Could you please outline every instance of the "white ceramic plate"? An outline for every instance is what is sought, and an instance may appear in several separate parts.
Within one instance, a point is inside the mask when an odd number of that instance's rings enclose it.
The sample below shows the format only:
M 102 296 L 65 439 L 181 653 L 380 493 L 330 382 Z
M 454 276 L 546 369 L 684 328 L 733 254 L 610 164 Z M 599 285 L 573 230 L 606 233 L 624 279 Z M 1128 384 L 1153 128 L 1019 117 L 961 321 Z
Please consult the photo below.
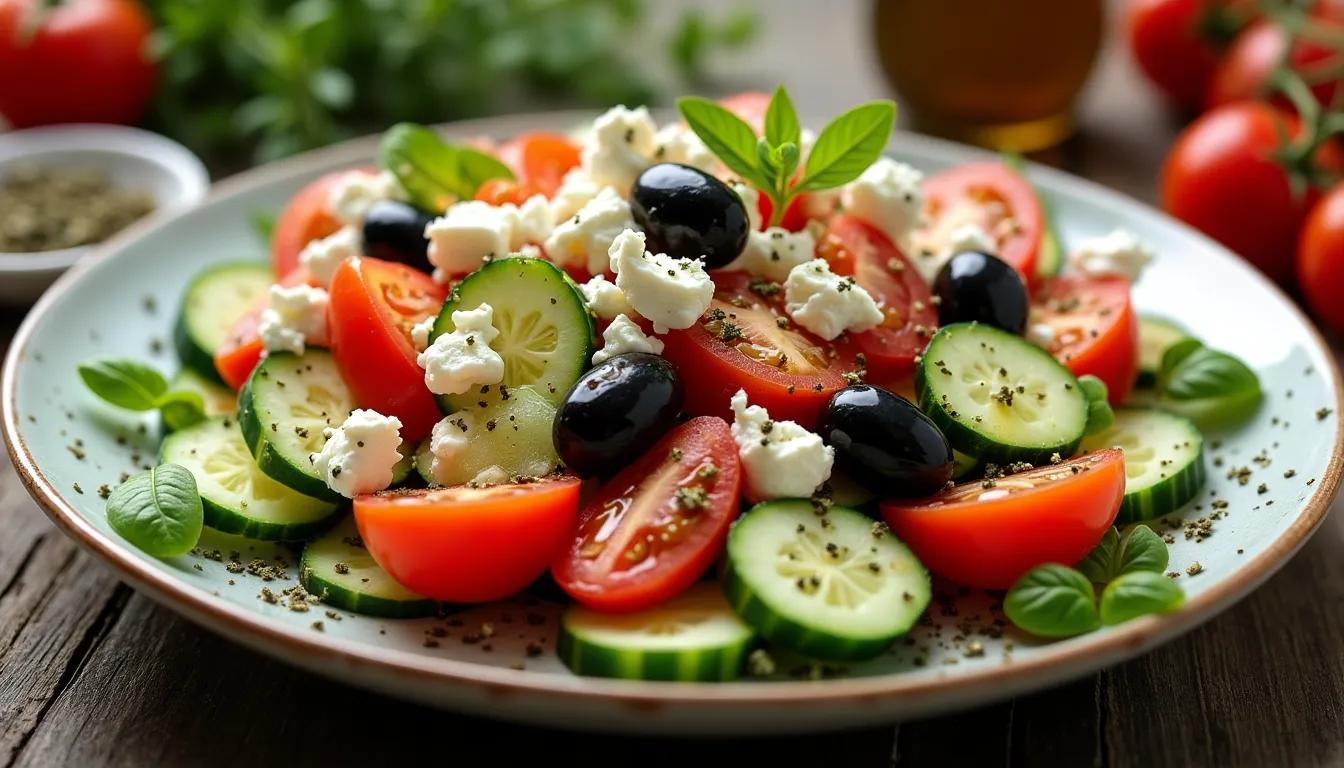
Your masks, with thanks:
M 154 458 L 158 424 L 105 407 L 84 390 L 74 371 L 78 362 L 99 352 L 147 358 L 168 371 L 176 365 L 167 353 L 151 355 L 152 342 L 169 338 L 177 298 L 191 275 L 212 262 L 266 253 L 247 221 L 254 210 L 275 210 L 302 185 L 322 173 L 371 160 L 377 140 L 363 140 L 254 171 L 220 184 L 206 206 L 125 234 L 60 280 L 23 324 L 6 361 L 3 383 L 4 428 L 11 455 L 32 494 L 59 525 L 138 588 L 176 611 L 239 642 L 312 671 L 389 693 L 466 712 L 569 727 L 663 733 L 796 733 L 926 716 L 1048 686 L 1139 654 L 1199 624 L 1254 589 L 1295 552 L 1319 524 L 1340 481 L 1340 378 L 1328 350 L 1305 318 L 1278 290 L 1213 242 L 1136 202 L 1056 171 L 1033 167 L 1030 175 L 1053 200 L 1066 244 L 1125 225 L 1153 243 L 1160 255 L 1134 292 L 1141 310 L 1172 316 L 1212 346 L 1236 353 L 1260 373 L 1267 399 L 1253 420 L 1232 434 L 1210 435 L 1211 456 L 1222 458 L 1224 468 L 1213 467 L 1205 499 L 1183 514 L 1190 521 L 1209 514 L 1208 499 L 1227 499 L 1228 513 L 1201 544 L 1175 530 L 1170 567 L 1180 572 L 1198 561 L 1204 572 L 1179 578 L 1190 599 L 1181 611 L 1061 642 L 1041 643 L 1001 626 L 990 595 L 942 586 L 925 622 L 885 657 L 849 668 L 831 680 L 792 679 L 793 662 L 783 658 L 778 680 L 709 685 L 617 681 L 572 677 L 553 656 L 557 613 L 553 606 L 516 601 L 481 607 L 445 620 L 388 621 L 314 611 L 299 613 L 257 599 L 263 583 L 255 576 L 228 573 L 223 563 L 192 555 L 165 562 L 145 556 L 109 531 L 97 489 Z M 899 134 L 891 146 L 896 157 L 928 170 L 985 157 L 975 149 Z M 449 134 L 506 136 L 525 128 L 566 129 L 585 115 L 564 114 L 500 119 L 451 126 Z M 274 548 L 211 535 L 201 545 L 248 559 L 274 556 Z M 1242 486 L 1224 476 L 1230 466 L 1250 466 L 1250 482 Z M 463 640 L 489 622 L 495 636 L 478 643 Z M 531 642 L 545 649 L 539 657 L 524 653 Z M 288 581 L 265 584 L 277 593 Z

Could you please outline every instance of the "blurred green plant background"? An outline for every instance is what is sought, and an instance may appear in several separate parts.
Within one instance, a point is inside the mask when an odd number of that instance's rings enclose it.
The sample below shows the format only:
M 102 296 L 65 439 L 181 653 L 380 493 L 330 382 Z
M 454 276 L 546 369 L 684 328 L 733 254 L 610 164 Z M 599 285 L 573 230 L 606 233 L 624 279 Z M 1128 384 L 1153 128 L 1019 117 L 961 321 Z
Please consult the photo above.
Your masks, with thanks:
M 161 26 L 150 40 L 152 54 L 159 59 L 161 81 L 147 126 L 181 140 L 217 168 L 265 162 L 405 121 L 430 123 L 518 109 L 658 103 L 671 86 L 650 80 L 650 58 L 682 79 L 675 87 L 693 87 L 704 82 L 708 59 L 718 51 L 744 47 L 754 38 L 758 22 L 752 12 L 727 6 L 710 14 L 687 9 L 674 24 L 651 29 L 648 4 L 640 0 L 159 0 L 147 4 Z

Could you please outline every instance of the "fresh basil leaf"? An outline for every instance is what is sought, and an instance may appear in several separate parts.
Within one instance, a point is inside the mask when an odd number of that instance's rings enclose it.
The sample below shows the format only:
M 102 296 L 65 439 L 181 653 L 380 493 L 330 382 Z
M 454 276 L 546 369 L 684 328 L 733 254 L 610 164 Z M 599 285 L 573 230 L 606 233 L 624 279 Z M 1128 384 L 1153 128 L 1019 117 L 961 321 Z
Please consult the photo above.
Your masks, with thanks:
M 1004 612 L 1019 628 L 1042 637 L 1066 637 L 1085 633 L 1096 629 L 1100 623 L 1093 587 L 1087 576 L 1072 568 L 1056 564 L 1046 564 L 1034 568 L 1019 579 L 1007 593 L 1003 605 Z
M 776 189 L 780 175 L 779 167 L 776 163 L 772 149 L 768 141 L 763 138 L 758 141 L 756 149 L 758 167 L 764 179 L 768 183 L 767 190 L 772 191 Z
M 1185 603 L 1185 595 L 1178 583 L 1162 574 L 1143 570 L 1124 574 L 1110 583 L 1103 592 L 1100 603 L 1100 618 L 1105 625 L 1112 626 L 1144 615 L 1169 613 Z
M 78 372 L 82 380 L 95 395 L 112 404 L 132 411 L 147 411 L 156 408 L 159 399 L 167 389 L 166 381 L 157 370 L 133 360 L 101 357 L 81 363 L 78 367 Z
M 784 86 L 780 85 L 775 90 L 767 109 L 764 119 L 764 129 L 765 139 L 775 148 L 790 142 L 796 146 L 801 143 L 801 127 L 796 110 Z
M 774 147 L 771 154 L 772 160 L 776 165 L 782 178 L 791 179 L 800 161 L 800 150 L 797 144 L 789 141 L 779 146 Z
M 1089 436 L 1100 433 L 1111 427 L 1114 422 L 1114 413 L 1108 401 L 1108 388 L 1100 379 L 1092 375 L 1084 375 L 1078 379 L 1081 389 L 1087 398 L 1088 416 L 1084 434 Z
M 1166 544 L 1160 536 L 1146 525 L 1139 524 L 1132 527 L 1122 539 L 1116 557 L 1113 578 L 1133 573 L 1144 572 L 1164 574 L 1169 563 L 1169 552 Z
M 1120 546 L 1120 537 L 1116 528 L 1112 526 L 1105 533 L 1102 539 L 1085 558 L 1076 565 L 1076 569 L 1089 579 L 1093 583 L 1106 585 L 1113 578 L 1116 554 Z
M 896 111 L 895 104 L 889 101 L 877 101 L 855 107 L 831 121 L 822 131 L 811 149 L 803 178 L 795 188 L 800 191 L 829 189 L 840 186 L 854 180 L 883 154 L 894 126 Z
M 1201 341 L 1192 338 L 1186 338 L 1172 345 L 1165 350 L 1159 364 L 1159 378 L 1178 367 L 1187 357 L 1204 347 Z
M 700 97 L 683 97 L 677 100 L 678 109 L 688 125 L 707 147 L 730 169 L 750 184 L 764 191 L 773 190 L 773 185 L 768 184 L 757 163 L 757 137 L 751 126 L 730 111 L 714 102 Z
M 187 554 L 196 544 L 203 528 L 203 508 L 195 479 L 189 470 L 177 464 L 165 464 L 130 478 L 113 490 L 107 501 L 107 518 L 112 529 L 136 547 L 155 557 L 166 558 Z
M 1202 345 L 1175 359 L 1172 366 L 1167 367 L 1166 362 L 1173 352 L 1183 352 L 1177 347 L 1189 347 L 1188 341 L 1182 341 L 1163 355 L 1163 395 L 1176 400 L 1192 400 L 1218 398 L 1261 391 L 1259 381 L 1255 373 L 1241 361 L 1231 355 L 1207 348 Z
M 476 150 L 447 143 L 426 127 L 410 123 L 399 123 L 384 134 L 379 153 L 379 164 L 396 177 L 414 205 L 430 212 L 442 211 L 455 201 L 471 199 L 484 181 L 495 178 L 513 179 L 513 173 L 500 161 Z
M 187 428 L 205 419 L 204 401 L 201 395 L 195 392 L 183 390 L 166 392 L 157 403 L 165 427 L 171 431 L 175 431 Z
M 461 199 L 471 199 L 485 182 L 495 179 L 515 179 L 514 174 L 505 164 L 493 156 L 473 148 L 464 146 L 458 148 L 457 162 L 459 180 L 464 184 L 463 192 L 470 190 L 469 194 L 459 195 Z

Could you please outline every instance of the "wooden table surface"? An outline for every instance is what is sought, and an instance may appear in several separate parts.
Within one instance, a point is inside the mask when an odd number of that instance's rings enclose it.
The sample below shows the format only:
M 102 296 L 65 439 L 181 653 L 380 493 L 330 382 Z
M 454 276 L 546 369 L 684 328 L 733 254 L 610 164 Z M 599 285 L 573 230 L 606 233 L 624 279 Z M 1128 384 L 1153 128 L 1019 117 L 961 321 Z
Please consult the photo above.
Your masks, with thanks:
M 603 765 L 679 765 L 749 760 L 765 765 L 934 766 L 956 765 L 1143 766 L 1288 766 L 1344 763 L 1344 519 L 1334 514 L 1299 555 L 1255 594 L 1200 629 L 1152 654 L 1060 688 L 948 717 L 830 736 L 708 742 L 590 736 L 527 728 L 427 709 L 334 683 L 265 658 L 194 626 L 125 586 L 54 527 L 25 493 L 12 469 L 0 469 L 0 766 L 129 765 L 377 765 L 412 757 L 488 755 L 506 765 L 572 755 Z M 889 95 L 871 56 L 865 1 L 758 0 L 769 12 L 761 45 L 731 64 L 734 74 L 723 90 L 786 83 L 802 109 L 829 115 L 864 99 Z M 1082 134 L 1050 159 L 1062 167 L 1150 201 L 1161 156 L 1178 128 L 1132 71 L 1122 52 L 1110 48 L 1104 55 L 1081 108 Z M 0 315 L 0 337 L 8 341 L 20 317 Z

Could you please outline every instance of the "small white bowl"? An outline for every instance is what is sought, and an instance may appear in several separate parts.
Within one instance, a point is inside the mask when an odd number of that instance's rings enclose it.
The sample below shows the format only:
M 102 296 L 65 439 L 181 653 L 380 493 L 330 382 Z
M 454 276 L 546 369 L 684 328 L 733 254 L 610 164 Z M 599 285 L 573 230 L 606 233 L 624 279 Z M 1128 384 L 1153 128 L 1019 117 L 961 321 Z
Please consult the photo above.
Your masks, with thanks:
M 163 136 L 135 128 L 111 125 L 78 124 L 35 128 L 0 134 L 0 180 L 16 166 L 31 164 L 41 166 L 93 166 L 105 170 L 115 185 L 150 192 L 159 206 L 150 218 L 168 215 L 197 204 L 205 197 L 210 185 L 209 175 L 203 163 L 185 147 Z M 58 276 L 96 248 L 96 244 L 66 249 L 33 253 L 0 253 L 0 305 L 14 307 L 31 305 Z

